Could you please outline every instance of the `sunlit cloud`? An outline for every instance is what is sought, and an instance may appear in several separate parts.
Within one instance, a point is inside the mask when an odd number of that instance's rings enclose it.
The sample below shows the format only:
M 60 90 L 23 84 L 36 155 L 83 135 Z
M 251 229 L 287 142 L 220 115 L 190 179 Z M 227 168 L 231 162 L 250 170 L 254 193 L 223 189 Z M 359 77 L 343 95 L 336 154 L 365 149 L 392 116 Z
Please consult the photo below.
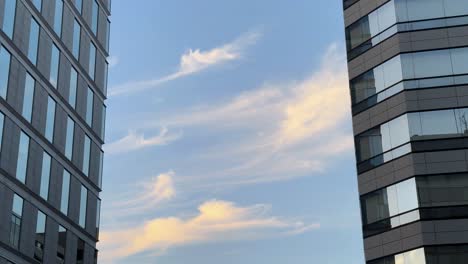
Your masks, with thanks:
M 127 94 L 154 88 L 164 83 L 171 81 L 209 69 L 223 64 L 227 62 L 240 59 L 244 54 L 246 49 L 257 42 L 261 35 L 260 31 L 249 31 L 231 42 L 210 50 L 190 49 L 181 56 L 178 68 L 174 73 L 158 78 L 140 81 L 134 81 L 111 87 L 108 95 L 113 96 Z
M 117 66 L 118 65 L 120 61 L 119 57 L 115 56 L 110 56 L 107 58 L 108 66 L 109 68 L 113 68 Z
M 276 217 L 271 215 L 271 206 L 262 204 L 244 207 L 239 206 L 229 201 L 211 200 L 200 205 L 196 214 L 191 217 L 184 218 L 176 217 L 167 217 L 150 219 L 138 225 L 123 229 L 110 230 L 101 233 L 100 238 L 100 257 L 103 263 L 113 263 L 120 259 L 137 254 L 144 253 L 154 254 L 158 252 L 163 252 L 172 247 L 196 243 L 206 243 L 219 241 L 260 239 L 265 237 L 301 234 L 320 227 L 319 223 L 308 223 Z
M 141 149 L 155 146 L 159 146 L 166 145 L 181 138 L 182 134 L 180 133 L 169 133 L 168 127 L 163 127 L 160 131 L 158 135 L 151 137 L 145 137 L 144 133 L 139 133 L 133 130 L 129 131 L 128 135 L 122 138 L 108 144 L 104 146 L 106 153 L 111 155 L 114 154 L 124 153 L 134 151 Z

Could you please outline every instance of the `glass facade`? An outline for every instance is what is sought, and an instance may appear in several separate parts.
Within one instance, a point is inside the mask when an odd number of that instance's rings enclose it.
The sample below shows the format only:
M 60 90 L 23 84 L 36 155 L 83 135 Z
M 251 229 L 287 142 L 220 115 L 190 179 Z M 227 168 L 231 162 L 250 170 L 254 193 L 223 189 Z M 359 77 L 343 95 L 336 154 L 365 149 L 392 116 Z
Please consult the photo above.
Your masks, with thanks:
M 92 32 L 95 34 L 93 35 L 97 35 L 98 25 L 99 10 L 99 6 L 96 0 L 93 0 L 92 3 L 92 7 L 91 26 Z
M 78 222 L 81 227 L 85 228 L 86 222 L 86 217 L 87 203 L 87 199 L 88 191 L 85 186 L 82 185 L 81 187 L 80 198 L 80 203 L 79 218 L 79 222 Z
M 31 75 L 27 73 L 26 76 L 24 91 L 23 104 L 22 114 L 25 119 L 29 122 L 31 122 L 32 118 L 33 104 L 34 99 L 35 81 Z
M 65 150 L 65 156 L 70 160 L 72 159 L 73 151 L 74 132 L 75 126 L 74 121 L 69 117 L 68 116 L 67 121 L 66 137 Z
M 79 58 L 80 48 L 81 31 L 81 27 L 75 18 L 74 22 L 73 31 L 73 37 L 72 52 L 75 58 L 77 59 Z
M 76 103 L 77 85 L 78 80 L 77 77 L 77 72 L 72 66 L 70 76 L 69 90 L 69 94 L 68 101 L 70 105 L 74 108 L 76 107 Z
M 20 244 L 20 236 L 22 224 L 23 206 L 24 201 L 23 198 L 16 194 L 14 194 L 13 199 L 13 203 L 11 216 L 10 229 L 9 242 L 11 246 L 17 249 L 19 248 Z
M 30 31 L 29 40 L 28 57 L 31 62 L 35 65 L 37 62 L 37 58 L 39 43 L 39 26 L 35 19 L 33 17 L 31 20 Z
M 28 135 L 21 131 L 20 136 L 20 140 L 19 144 L 18 155 L 16 171 L 16 178 L 21 182 L 24 184 L 26 183 L 26 177 L 28 160 L 29 148 L 29 143 L 30 139 Z
M 91 141 L 89 137 L 87 136 L 85 136 L 84 144 L 83 157 L 83 163 L 82 170 L 83 172 L 87 177 L 89 174 L 90 154 L 91 150 Z
M 69 198 L 70 186 L 70 177 L 71 177 L 70 173 L 66 170 L 64 170 L 63 173 L 62 181 L 61 196 L 61 201 L 60 210 L 63 214 L 67 215 L 68 213 Z
M 62 26 L 63 8 L 63 0 L 55 0 L 55 5 L 54 22 L 53 26 L 55 33 L 59 36 L 61 36 Z
M 86 112 L 86 123 L 90 126 L 92 126 L 93 116 L 94 95 L 94 94 L 91 88 L 89 87 L 88 87 L 87 91 L 87 95 Z
M 2 29 L 5 34 L 11 39 L 13 39 L 13 34 L 15 23 L 14 24 L 16 12 L 16 1 L 18 0 L 10 0 L 5 2 L 3 17 L 3 22 Z
M 60 54 L 59 50 L 55 44 L 53 44 L 52 47 L 51 59 L 50 72 L 49 80 L 53 87 L 57 88 L 59 72 L 59 64 Z
M 56 103 L 54 99 L 51 98 L 53 97 L 48 96 L 47 105 L 46 123 L 45 132 L 45 137 L 51 142 L 53 142 L 54 133 L 55 115 L 56 107 Z
M 42 263 L 44 255 L 45 236 L 46 232 L 46 216 L 43 212 L 39 211 L 38 212 L 36 224 L 35 245 L 34 255 L 34 259 Z
M 42 169 L 41 175 L 40 190 L 40 195 L 43 199 L 48 200 L 49 191 L 49 187 L 51 168 L 51 161 L 52 161 L 51 157 L 48 153 L 44 152 L 43 154 Z
M 92 80 L 93 79 L 94 81 L 95 77 L 95 73 L 96 55 L 96 47 L 91 42 L 89 53 L 89 63 L 88 72 Z
M 2 46 L 0 46 L 0 95 L 3 99 L 7 99 L 6 98 L 8 87 L 9 80 L 10 66 L 11 56 L 9 52 Z

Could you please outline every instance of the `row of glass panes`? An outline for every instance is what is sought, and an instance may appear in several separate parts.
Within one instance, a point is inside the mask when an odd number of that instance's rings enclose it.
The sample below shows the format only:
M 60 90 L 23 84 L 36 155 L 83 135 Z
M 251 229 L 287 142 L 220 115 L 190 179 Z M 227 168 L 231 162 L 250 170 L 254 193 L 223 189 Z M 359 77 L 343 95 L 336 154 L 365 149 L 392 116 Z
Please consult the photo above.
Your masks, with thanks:
M 20 239 L 21 235 L 24 203 L 24 199 L 22 197 L 15 193 L 13 197 L 11 219 L 10 223 L 9 242 L 11 246 L 18 250 L 20 249 Z M 48 229 L 46 226 L 48 216 L 38 209 L 37 214 L 35 231 L 34 246 L 35 246 L 33 258 L 42 263 L 44 259 L 44 251 L 46 244 L 46 236 Z M 69 231 L 60 224 L 58 228 L 57 251 L 57 259 L 60 263 L 64 263 L 65 259 L 65 253 L 67 245 L 66 240 Z M 85 242 L 81 239 L 78 240 L 76 259 L 77 263 L 82 263 L 83 257 L 84 246 Z M 21 249 L 23 249 L 22 245 Z
M 20 135 L 15 176 L 20 182 L 26 185 L 28 178 L 28 161 L 30 160 L 30 137 L 21 130 Z M 40 174 L 40 189 L 39 194 L 43 199 L 47 201 L 49 197 L 51 166 L 53 158 L 45 151 L 42 151 L 42 168 Z M 62 179 L 61 198 L 60 211 L 66 215 L 68 215 L 69 196 L 71 174 L 65 168 L 63 171 Z M 88 189 L 83 185 L 81 185 L 80 206 L 79 225 L 85 228 Z M 0 139 L 3 137 L 4 115 L 0 113 L 0 135 Z M 29 175 L 31 177 L 36 178 L 38 175 Z M 37 152 L 31 154 L 33 155 L 37 153 Z M 35 173 L 34 171 L 29 173 Z
M 357 161 L 358 163 L 383 154 L 404 145 L 412 140 L 422 140 L 466 136 L 468 133 L 468 108 L 462 108 L 458 109 L 453 109 L 430 111 L 420 112 L 416 112 L 405 114 L 356 136 L 355 141 L 356 145 Z
M 27 56 L 32 64 L 36 65 L 37 61 L 39 45 L 40 26 L 31 14 L 31 18 Z M 2 30 L 13 40 L 14 20 L 14 16 L 16 8 L 16 0 L 10 0 L 5 7 L 5 15 Z M 52 45 L 51 60 L 50 64 L 51 68 L 48 78 L 53 87 L 57 88 L 59 72 L 60 49 L 53 43 Z M 81 27 L 76 18 L 75 17 L 73 28 L 72 54 L 76 59 L 79 64 L 81 36 Z M 92 80 L 95 80 L 96 66 L 96 47 L 91 40 L 89 50 L 88 65 L 85 67 Z M 61 25 L 62 23 L 61 16 L 55 16 L 54 27 L 58 36 L 61 36 Z M 63 0 L 56 0 L 56 12 L 63 12 Z M 104 73 L 106 73 L 106 69 L 104 69 Z M 103 86 L 107 86 L 105 82 Z M 106 89 L 105 87 L 104 87 L 104 94 Z M 106 65 L 103 67 L 107 67 L 107 63 Z
M 23 100 L 22 115 L 31 124 L 33 112 L 34 99 L 39 97 L 34 97 L 34 91 L 36 86 L 34 78 L 27 72 L 25 83 Z M 6 49 L 0 46 L 0 96 L 6 100 L 9 80 L 8 76 L 10 64 L 11 56 Z M 49 95 L 48 97 L 45 132 L 44 135 L 49 142 L 53 143 L 56 106 L 55 100 Z M 68 115 L 67 122 L 65 149 L 64 153 L 67 158 L 72 161 L 75 124 L 74 120 Z M 83 159 L 83 163 L 81 169 L 83 173 L 87 176 L 89 175 L 90 165 L 91 140 L 85 132 Z M 88 86 L 87 99 L 86 121 L 92 123 L 94 95 L 91 89 Z M 69 102 L 75 106 L 76 98 L 76 82 L 77 76 L 76 71 L 71 70 L 71 87 Z M 99 176 L 98 185 L 100 182 L 102 172 L 99 170 Z M 103 155 L 102 151 L 99 151 L 99 156 Z M 100 118 L 104 119 L 104 115 Z M 102 160 L 102 156 L 98 159 Z

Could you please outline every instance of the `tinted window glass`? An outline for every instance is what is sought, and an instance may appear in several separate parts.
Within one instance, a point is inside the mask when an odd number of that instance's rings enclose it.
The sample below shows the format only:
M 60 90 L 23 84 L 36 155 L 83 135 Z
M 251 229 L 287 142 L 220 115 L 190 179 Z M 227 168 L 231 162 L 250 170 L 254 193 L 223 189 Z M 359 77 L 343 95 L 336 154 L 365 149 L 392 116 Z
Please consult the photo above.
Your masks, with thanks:
M 4 1 L 5 5 L 4 8 L 4 12 L 2 29 L 7 36 L 11 39 L 13 38 L 14 24 L 16 9 L 16 0 L 10 0 L 8 1 Z
M 50 175 L 51 167 L 51 156 L 45 152 L 43 154 L 42 169 L 41 176 L 40 191 L 40 195 L 43 199 L 48 200 L 49 188 Z
M 35 81 L 32 77 L 32 76 L 27 73 L 26 76 L 24 91 L 23 103 L 22 114 L 25 119 L 29 122 L 31 122 L 32 116 L 33 105 L 34 93 Z
M 43 258 L 45 240 L 46 226 L 46 215 L 40 211 L 38 211 L 38 214 L 36 224 L 35 246 L 34 253 L 34 259 L 39 261 L 42 262 Z
M 9 78 L 10 63 L 11 57 L 10 53 L 2 46 L 0 46 L 0 96 L 5 99 L 6 98 L 8 86 Z
M 48 99 L 47 110 L 46 120 L 45 137 L 51 142 L 53 142 L 54 130 L 55 116 L 56 104 L 55 100 L 53 100 L 49 95 Z
M 465 175 L 458 175 L 440 175 L 425 177 L 417 177 L 418 195 L 421 207 L 432 207 L 449 206 L 468 205 L 468 177 Z
M 31 21 L 29 38 L 28 57 L 31 62 L 32 62 L 35 66 L 37 62 L 37 58 L 39 39 L 39 34 L 40 28 L 38 24 L 34 18 L 31 18 Z
M 91 145 L 91 141 L 89 137 L 85 135 L 84 147 L 83 154 L 83 165 L 82 170 L 85 175 L 88 176 L 89 172 L 90 154 Z
M 55 5 L 54 24 L 54 30 L 58 36 L 61 36 L 62 21 L 63 11 L 63 0 L 55 0 Z
M 78 10 L 80 14 L 82 11 L 82 0 L 75 0 L 75 6 Z
M 81 27 L 77 21 L 78 20 L 74 20 L 73 35 L 73 41 L 72 48 L 72 52 L 76 59 L 80 58 L 79 57 L 80 46 L 80 42 L 81 34 L 80 36 L 81 31 Z
M 67 119 L 67 125 L 65 149 L 65 156 L 70 160 L 72 159 L 73 149 L 74 131 L 74 122 L 69 116 Z
M 57 263 L 62 264 L 64 263 L 65 259 L 66 245 L 67 231 L 64 227 L 60 226 L 59 225 L 58 236 L 57 255 Z
M 90 44 L 89 61 L 89 65 L 88 72 L 91 78 L 92 79 L 94 80 L 95 71 L 96 53 L 96 48 L 93 43 Z
M 23 183 L 25 183 L 26 179 L 27 166 L 28 160 L 29 142 L 29 138 L 25 133 L 21 131 L 20 138 L 18 154 L 17 166 L 16 173 L 16 178 Z
M 76 106 L 76 102 L 77 84 L 77 73 L 76 71 L 72 66 L 71 71 L 69 89 L 69 103 L 74 109 Z
M 86 123 L 90 126 L 92 126 L 93 116 L 93 110 L 94 98 L 94 94 L 90 87 L 88 87 L 87 91 L 87 95 L 86 112 Z
M 4 116 L 0 111 L 0 150 L 1 148 L 1 144 L 3 136 L 4 119 Z
M 61 201 L 60 210 L 63 214 L 67 215 L 68 213 L 69 195 L 70 187 L 70 173 L 66 170 L 64 170 L 63 173 L 62 186 L 61 197 Z
M 97 35 L 98 23 L 99 6 L 97 2 L 94 0 L 92 4 L 92 15 L 91 28 L 94 34 Z
M 53 87 L 57 88 L 58 79 L 59 69 L 59 63 L 60 53 L 57 47 L 56 47 L 54 43 L 52 46 L 51 60 L 50 75 L 49 80 Z
M 86 220 L 87 200 L 87 189 L 82 184 L 81 188 L 80 199 L 79 225 L 84 228 L 85 228 Z
M 10 226 L 10 232 L 9 239 L 10 245 L 17 249 L 19 248 L 20 237 L 21 227 L 22 218 L 23 206 L 23 198 L 22 198 L 16 194 L 14 194 L 12 212 Z

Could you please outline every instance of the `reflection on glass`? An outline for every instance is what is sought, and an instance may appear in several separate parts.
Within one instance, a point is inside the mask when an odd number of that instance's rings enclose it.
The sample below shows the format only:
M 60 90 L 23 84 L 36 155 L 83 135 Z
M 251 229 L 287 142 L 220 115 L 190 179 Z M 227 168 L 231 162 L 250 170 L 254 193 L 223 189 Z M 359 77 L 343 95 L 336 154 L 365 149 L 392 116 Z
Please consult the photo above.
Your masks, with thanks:
M 86 223 L 86 219 L 87 201 L 87 193 L 88 191 L 85 186 L 82 185 L 81 188 L 80 197 L 80 201 L 79 220 L 79 225 L 84 228 L 85 228 Z
M 58 36 L 61 36 L 62 21 L 63 11 L 63 0 L 55 0 L 55 9 L 54 20 L 54 24 L 53 26 L 54 30 Z
M 73 31 L 73 37 L 72 52 L 74 56 L 78 61 L 79 58 L 79 53 L 80 49 L 81 27 L 75 18 L 74 22 Z
M 21 130 L 18 154 L 16 173 L 16 178 L 21 182 L 24 184 L 26 181 L 26 176 L 28 159 L 29 145 L 29 137 L 22 131 Z
M 38 214 L 36 224 L 35 246 L 34 255 L 34 259 L 39 261 L 42 262 L 43 260 L 44 246 L 45 242 L 46 222 L 46 215 L 40 211 L 38 211 Z
M 19 248 L 20 237 L 21 227 L 23 208 L 23 198 L 19 196 L 16 194 L 14 194 L 11 218 L 10 227 L 9 242 L 11 246 L 17 249 Z
M 0 96 L 4 99 L 6 99 L 7 92 L 9 79 L 10 62 L 11 58 L 11 54 L 2 46 L 0 46 Z
M 25 119 L 29 122 L 31 122 L 33 108 L 34 90 L 35 85 L 35 81 L 32 76 L 28 73 L 26 73 L 26 77 L 24 89 L 23 103 L 22 114 Z
M 84 147 L 83 154 L 83 163 L 82 170 L 83 172 L 87 177 L 89 174 L 90 154 L 91 150 L 91 141 L 89 137 L 85 135 Z
M 1 146 L 3 137 L 3 133 L 4 121 L 4 114 L 0 112 L 0 149 L 1 151 Z
M 69 86 L 69 96 L 68 101 L 70 105 L 74 108 L 76 107 L 76 102 L 77 86 L 77 82 L 78 80 L 77 75 L 77 71 L 73 68 L 75 67 L 71 67 L 70 81 Z
M 468 205 L 468 178 L 464 175 L 458 175 L 441 175 L 426 177 L 418 177 L 417 179 L 418 195 L 421 207 L 434 207 L 449 206 Z
M 51 99 L 53 98 L 49 96 L 48 97 L 47 111 L 46 118 L 45 137 L 51 142 L 53 142 L 54 131 L 55 117 L 56 104 L 55 100 Z
M 3 22 L 2 29 L 7 36 L 11 39 L 13 39 L 14 24 L 16 9 L 16 0 L 10 0 L 8 1 L 4 1 L 4 7 Z
M 28 57 L 31 62 L 35 65 L 36 65 L 37 61 L 37 57 L 39 41 L 39 32 L 40 28 L 38 24 L 34 18 L 31 18 L 31 20 L 29 38 Z
M 34 5 L 40 13 L 42 5 L 42 0 L 34 0 L 32 1 Z
M 57 254 L 57 263 L 61 264 L 65 263 L 66 242 L 67 232 L 67 231 L 64 227 L 60 226 L 59 225 L 58 235 Z
M 92 4 L 92 17 L 91 26 L 92 32 L 96 35 L 97 35 L 98 23 L 98 18 L 99 8 L 98 3 L 94 0 Z
M 66 138 L 65 147 L 65 156 L 70 160 L 72 160 L 73 149 L 74 133 L 74 127 L 75 125 L 73 120 L 68 115 L 67 122 Z
M 89 59 L 89 63 L 88 72 L 92 80 L 93 78 L 93 81 L 95 77 L 95 73 L 96 55 L 96 48 L 93 43 L 90 44 Z
M 43 152 L 42 170 L 41 175 L 40 191 L 40 195 L 43 199 L 48 200 L 49 186 L 51 167 L 51 156 L 45 152 Z
M 58 81 L 59 67 L 59 62 L 60 54 L 59 50 L 54 43 L 52 46 L 51 61 L 51 63 L 49 80 L 53 87 L 56 88 L 57 88 Z
M 83 264 L 84 262 L 84 253 L 85 243 L 82 239 L 78 239 L 78 242 L 76 256 L 76 263 L 79 264 Z
M 63 173 L 62 183 L 61 200 L 60 210 L 63 214 L 67 215 L 68 213 L 69 195 L 70 187 L 70 177 L 71 177 L 70 173 L 66 170 L 64 170 Z
M 94 94 L 91 88 L 88 86 L 87 92 L 86 109 L 86 123 L 90 126 L 92 126 L 93 116 L 93 110 L 94 98 Z

